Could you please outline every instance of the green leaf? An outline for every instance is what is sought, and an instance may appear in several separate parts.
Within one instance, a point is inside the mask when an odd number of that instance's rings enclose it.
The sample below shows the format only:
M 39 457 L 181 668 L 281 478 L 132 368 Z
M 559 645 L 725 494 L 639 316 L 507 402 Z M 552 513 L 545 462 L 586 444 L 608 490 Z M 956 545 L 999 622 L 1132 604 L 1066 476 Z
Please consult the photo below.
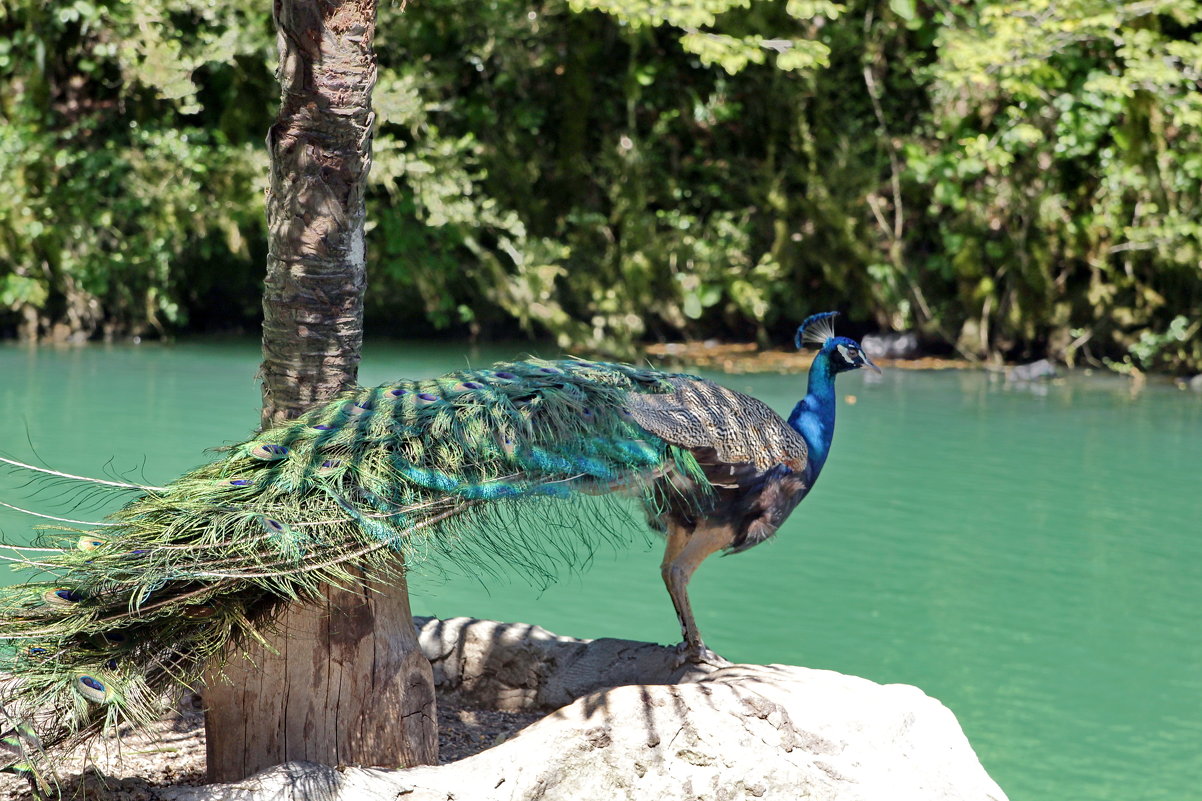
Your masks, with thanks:
M 13 274 L 9 274 L 0 279 L 0 305 L 14 310 L 26 305 L 40 308 L 48 301 L 49 293 L 45 284 L 39 280 L 24 276 Z
M 915 0 L 890 0 L 889 6 L 893 13 L 905 21 L 909 22 L 917 18 L 917 13 Z

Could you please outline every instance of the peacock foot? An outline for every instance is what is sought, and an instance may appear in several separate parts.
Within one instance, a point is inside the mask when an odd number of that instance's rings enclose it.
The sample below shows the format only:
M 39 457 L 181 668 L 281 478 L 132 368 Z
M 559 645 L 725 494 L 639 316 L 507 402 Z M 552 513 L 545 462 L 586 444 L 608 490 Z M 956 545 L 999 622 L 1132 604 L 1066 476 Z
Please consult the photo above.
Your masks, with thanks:
M 703 642 L 692 643 L 685 641 L 677 645 L 675 667 L 680 668 L 689 664 L 708 665 L 716 668 L 725 666 L 731 663 L 705 646 Z

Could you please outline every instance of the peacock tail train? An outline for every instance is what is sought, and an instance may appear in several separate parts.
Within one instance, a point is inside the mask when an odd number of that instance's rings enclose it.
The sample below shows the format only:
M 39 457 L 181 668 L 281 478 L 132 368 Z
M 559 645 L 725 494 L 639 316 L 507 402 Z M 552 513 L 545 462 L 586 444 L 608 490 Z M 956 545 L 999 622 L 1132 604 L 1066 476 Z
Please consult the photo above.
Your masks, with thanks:
M 514 523 L 514 515 L 536 504 L 623 491 L 649 507 L 695 501 L 705 493 L 669 498 L 674 479 L 693 488 L 708 485 L 693 452 L 653 434 L 635 420 L 643 398 L 672 394 L 680 382 L 700 380 L 622 364 L 529 360 L 352 391 L 230 449 L 220 457 L 161 488 L 107 483 L 141 495 L 97 525 L 50 526 L 35 549 L 5 546 L 15 567 L 38 574 L 35 581 L 0 591 L 0 688 L 0 767 L 30 771 L 45 749 L 72 743 L 122 723 L 142 724 L 158 719 L 172 694 L 193 686 L 207 664 L 259 634 L 282 604 L 312 599 L 323 584 L 394 578 L 403 564 L 441 555 L 457 566 L 514 568 L 545 578 L 560 554 L 554 538 Z M 607 530 L 590 504 L 554 504 L 556 514 L 575 522 L 573 536 Z

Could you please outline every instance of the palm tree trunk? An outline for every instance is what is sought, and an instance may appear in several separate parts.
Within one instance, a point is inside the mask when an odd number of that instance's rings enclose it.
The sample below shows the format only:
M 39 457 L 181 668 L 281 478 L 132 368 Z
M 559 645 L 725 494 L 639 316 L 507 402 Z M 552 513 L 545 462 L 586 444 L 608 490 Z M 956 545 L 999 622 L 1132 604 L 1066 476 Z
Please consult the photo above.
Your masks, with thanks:
M 371 91 L 377 74 L 372 46 L 377 0 L 274 0 L 280 58 L 281 110 L 266 140 L 271 154 L 271 182 L 267 208 L 270 250 L 264 296 L 263 426 L 296 416 L 307 407 L 355 384 L 362 336 L 362 312 L 365 283 L 364 200 L 372 133 Z M 406 585 L 327 588 L 320 603 L 287 609 L 269 640 L 271 648 L 252 644 L 211 676 L 205 694 L 209 779 L 232 782 L 284 761 L 306 759 L 333 765 L 352 764 L 394 767 L 437 762 L 437 744 L 432 677 L 413 630 Z
M 271 159 L 271 182 L 267 204 L 270 248 L 264 294 L 263 351 L 263 421 L 265 426 L 296 415 L 311 405 L 355 384 L 362 340 L 362 313 L 365 284 L 364 195 L 369 168 L 372 118 L 370 97 L 376 74 L 372 42 L 375 20 L 375 0 L 274 0 L 280 58 L 281 110 L 267 138 Z

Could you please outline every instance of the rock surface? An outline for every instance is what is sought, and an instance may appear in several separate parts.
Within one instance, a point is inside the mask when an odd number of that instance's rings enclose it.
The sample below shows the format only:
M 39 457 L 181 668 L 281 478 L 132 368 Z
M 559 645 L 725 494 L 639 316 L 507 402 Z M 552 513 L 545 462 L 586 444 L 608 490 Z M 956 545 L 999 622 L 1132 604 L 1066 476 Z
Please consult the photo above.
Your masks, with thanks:
M 911 332 L 868 334 L 861 338 L 861 345 L 872 359 L 912 359 L 920 357 L 922 353 L 922 349 L 918 334 Z
M 1007 370 L 1007 380 L 1015 382 L 1031 382 L 1045 380 L 1049 380 L 1058 376 L 1058 372 L 1055 365 L 1047 359 L 1041 359 L 1030 363 L 1016 366 Z
M 393 771 L 288 763 L 236 784 L 159 790 L 159 797 L 176 801 L 314 801 L 318 799 L 436 801 L 463 799 L 482 801 L 625 799 L 812 799 L 816 801 L 912 800 L 1004 801 L 1004 794 L 985 772 L 950 710 L 909 685 L 882 685 L 833 672 L 788 666 L 729 665 L 677 668 L 674 649 L 619 640 L 588 641 L 559 637 L 536 627 L 459 619 L 446 621 L 417 620 L 422 647 L 433 662 L 439 690 L 502 708 L 528 711 L 563 706 L 496 747 L 453 764 Z
M 584 640 L 554 634 L 538 626 L 464 618 L 442 619 L 418 617 L 414 619 L 422 651 L 432 663 L 435 686 L 439 694 L 455 693 L 464 704 L 508 711 L 554 711 L 598 690 L 624 685 L 643 684 L 672 684 L 700 679 L 729 663 L 724 660 L 712 665 L 681 664 L 675 649 L 649 643 L 614 639 Z

